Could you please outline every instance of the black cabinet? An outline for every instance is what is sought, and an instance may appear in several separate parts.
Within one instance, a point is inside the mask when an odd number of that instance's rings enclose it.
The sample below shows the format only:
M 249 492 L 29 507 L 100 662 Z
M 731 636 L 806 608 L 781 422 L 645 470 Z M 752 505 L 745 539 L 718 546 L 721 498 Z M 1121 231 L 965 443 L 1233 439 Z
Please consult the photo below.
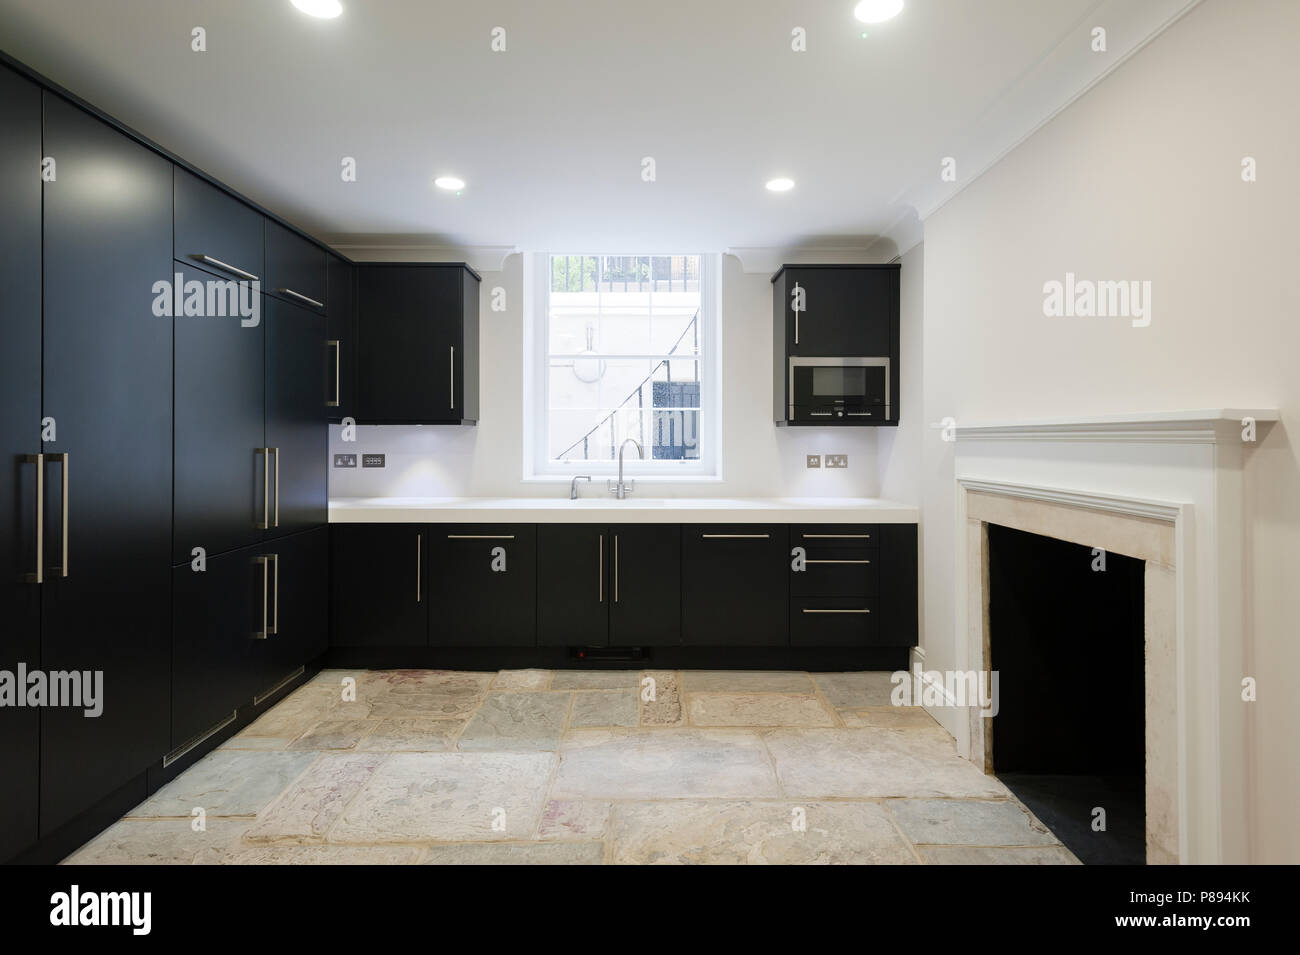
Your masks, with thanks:
M 479 277 L 464 264 L 361 264 L 357 266 L 358 350 L 357 385 L 357 422 L 376 424 L 476 422 L 478 415 L 478 343 Z
M 321 655 L 328 646 L 328 624 L 329 534 L 327 526 L 268 543 L 263 549 L 271 557 L 271 616 L 273 632 L 264 645 L 269 652 L 264 672 L 269 673 L 258 689 L 258 694 L 266 694 L 307 663 Z
M 338 423 L 345 417 L 355 417 L 355 390 L 357 359 L 355 266 L 332 254 L 328 259 L 327 273 L 328 285 L 326 378 L 328 421 Z
M 37 569 L 45 563 L 37 556 L 37 483 L 42 465 L 31 459 L 40 452 L 41 386 L 41 181 L 37 172 L 41 161 L 41 91 L 37 86 L 0 66 L 0 202 L 4 223 L 0 231 L 0 303 L 4 316 L 4 340 L 0 348 L 0 452 L 3 456 L 0 478 L 0 582 L 5 618 L 0 634 L 0 670 L 16 674 L 21 664 L 33 670 L 40 667 L 40 606 L 42 587 L 37 581 Z M 39 767 L 39 709 L 7 705 L 0 708 L 0 850 L 0 861 L 6 860 L 36 841 Z
M 265 276 L 263 291 L 277 298 L 321 312 L 327 308 L 326 253 L 318 246 L 276 222 L 264 218 L 265 232 Z
M 265 437 L 268 450 L 270 501 L 267 540 L 323 525 L 327 521 L 328 499 L 327 479 L 328 445 L 325 373 L 325 318 L 315 311 L 270 297 L 264 297 L 264 317 L 266 324 L 266 416 Z
M 899 419 L 900 267 L 897 263 L 881 265 L 784 265 L 773 277 L 773 404 L 776 423 L 790 424 L 791 382 L 790 359 L 835 358 L 888 360 L 872 364 L 872 374 L 889 383 L 886 403 L 890 410 L 888 418 L 874 411 L 798 423 L 831 426 L 896 425 Z M 827 362 L 828 369 L 841 367 L 837 362 Z
M 199 267 L 227 279 L 241 281 L 260 281 L 264 271 L 264 249 L 263 218 L 258 212 L 227 193 L 183 168 L 175 167 L 174 172 L 174 227 L 173 246 L 174 258 L 193 267 Z
M 879 526 L 882 556 L 879 574 L 880 607 L 878 641 L 881 646 L 917 646 L 919 637 L 919 583 L 918 524 L 899 523 Z
M 683 643 L 698 646 L 775 646 L 788 644 L 788 588 L 785 572 L 789 562 L 786 525 L 688 525 L 683 528 L 682 559 Z
M 168 750 L 169 725 L 172 445 L 172 323 L 153 315 L 151 288 L 172 273 L 172 167 L 169 161 L 55 95 L 44 93 L 44 152 L 57 161 L 57 179 L 44 186 L 43 261 L 44 291 L 43 415 L 55 420 L 56 435 L 44 445 L 45 455 L 61 455 L 45 500 L 46 580 L 42 587 L 42 668 L 103 673 L 103 714 L 88 719 L 78 707 L 46 708 L 41 715 L 41 832 L 49 833 L 138 775 Z
M 336 524 L 329 527 L 330 535 L 330 642 L 332 646 L 354 647 L 425 646 L 428 641 L 429 601 L 429 570 L 428 545 L 431 526 L 419 524 Z
M 612 566 L 610 576 L 613 592 L 609 612 L 609 643 L 613 646 L 671 646 L 681 643 L 681 526 L 673 524 L 626 524 L 611 526 Z
M 603 525 L 587 524 L 542 524 L 537 530 L 538 593 L 537 642 L 539 646 L 572 646 L 603 647 L 609 643 L 609 609 L 613 601 L 611 574 L 613 546 L 609 529 Z
M 269 462 L 265 456 L 265 367 L 266 317 L 262 307 L 269 300 L 245 287 L 246 301 L 257 306 L 257 322 L 236 316 L 173 316 L 175 375 L 174 525 L 173 564 L 188 563 L 196 546 L 212 556 L 259 542 L 268 510 L 268 493 L 273 499 Z M 183 282 L 208 281 L 208 274 L 177 262 L 176 270 Z
M 429 629 L 430 645 L 465 647 L 488 646 L 536 646 L 537 558 L 536 525 L 493 524 L 489 525 L 433 525 L 430 529 Z

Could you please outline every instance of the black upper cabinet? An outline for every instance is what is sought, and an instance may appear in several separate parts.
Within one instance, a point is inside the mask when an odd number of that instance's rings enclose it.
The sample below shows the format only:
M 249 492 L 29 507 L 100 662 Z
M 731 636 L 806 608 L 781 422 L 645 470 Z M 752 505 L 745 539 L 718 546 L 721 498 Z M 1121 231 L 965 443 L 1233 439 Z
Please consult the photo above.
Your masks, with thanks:
M 767 646 L 788 644 L 788 585 L 785 572 L 790 560 L 786 525 L 688 525 L 683 529 L 682 568 L 683 643 L 696 646 Z
M 430 644 L 437 646 L 536 646 L 537 560 L 536 525 L 439 525 L 430 527 L 429 556 Z
M 41 130 L 41 92 L 38 87 L 0 66 L 0 207 L 3 211 L 3 226 L 0 230 L 0 301 L 4 316 L 4 339 L 0 349 L 0 455 L 0 593 L 6 615 L 0 630 L 0 669 L 14 673 L 21 662 L 34 669 L 40 666 L 40 613 L 41 585 L 37 584 L 37 463 L 27 458 L 40 452 L 41 386 Z M 0 708 L 0 849 L 2 862 L 36 841 L 39 767 L 39 709 L 5 706 Z
M 42 666 L 49 670 L 102 671 L 105 698 L 102 715 L 89 719 L 77 708 L 47 708 L 41 715 L 41 832 L 47 834 L 142 772 L 168 750 L 169 723 L 172 449 L 172 323 L 153 314 L 151 288 L 172 275 L 172 163 L 56 95 L 44 94 L 44 153 L 57 161 L 57 179 L 44 184 L 44 303 L 43 414 L 56 420 L 56 438 L 44 444 L 45 455 L 67 455 L 52 462 L 46 497 L 46 580 L 42 587 Z
M 266 335 L 266 440 L 269 467 L 268 494 L 264 498 L 268 518 L 265 538 L 277 538 L 321 525 L 327 522 L 328 498 L 327 480 L 328 446 L 325 369 L 327 348 L 325 318 L 316 311 L 266 296 L 263 300 Z
M 475 422 L 478 416 L 478 353 L 479 277 L 464 264 L 365 264 L 357 265 L 358 337 L 357 422 L 377 424 Z
M 174 564 L 189 563 L 194 548 L 202 546 L 209 557 L 260 541 L 270 482 L 269 462 L 265 458 L 265 346 L 267 321 L 262 309 L 267 300 L 247 289 L 248 301 L 257 305 L 257 325 L 236 316 L 175 316 L 172 320 L 175 338 Z M 206 273 L 177 262 L 182 281 L 206 281 Z
M 210 183 L 177 166 L 174 171 L 174 258 L 191 266 L 197 266 L 228 279 L 251 282 L 262 279 L 264 270 L 264 244 L 263 217 L 256 211 Z
M 537 641 L 539 646 L 573 646 L 602 647 L 607 645 L 609 630 L 609 608 L 613 601 L 613 590 L 610 578 L 613 546 L 609 529 L 602 525 L 576 524 L 542 524 L 537 529 L 538 598 Z
M 615 646 L 671 646 L 681 643 L 681 526 L 673 524 L 630 524 L 612 526 L 609 531 L 612 545 L 610 578 L 612 594 L 609 610 L 609 644 Z
M 900 266 L 896 264 L 878 265 L 785 265 L 773 277 L 773 406 L 777 424 L 808 423 L 789 420 L 790 359 L 831 358 L 888 359 L 888 420 L 879 414 L 847 416 L 815 422 L 824 426 L 896 425 L 899 419 L 899 314 Z
M 430 526 L 417 524 L 344 524 L 330 525 L 330 643 L 335 646 L 359 647 L 425 646 L 428 642 L 429 574 L 428 546 Z
M 327 308 L 327 276 L 326 253 L 318 246 L 270 219 L 265 219 L 265 277 L 263 283 L 263 291 L 278 298 L 321 312 Z
M 328 420 L 337 423 L 345 417 L 355 417 L 355 398 L 357 358 L 356 319 L 356 268 L 337 256 L 329 255 L 327 269 L 328 285 L 326 377 Z

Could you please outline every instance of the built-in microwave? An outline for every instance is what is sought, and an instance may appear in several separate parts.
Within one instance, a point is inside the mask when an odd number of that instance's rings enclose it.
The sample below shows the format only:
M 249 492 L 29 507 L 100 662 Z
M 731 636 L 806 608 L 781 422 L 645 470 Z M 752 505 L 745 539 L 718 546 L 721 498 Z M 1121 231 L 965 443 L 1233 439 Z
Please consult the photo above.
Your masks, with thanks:
M 890 392 L 890 359 L 885 357 L 790 357 L 789 362 L 788 418 L 791 423 L 816 424 L 863 424 L 891 421 Z

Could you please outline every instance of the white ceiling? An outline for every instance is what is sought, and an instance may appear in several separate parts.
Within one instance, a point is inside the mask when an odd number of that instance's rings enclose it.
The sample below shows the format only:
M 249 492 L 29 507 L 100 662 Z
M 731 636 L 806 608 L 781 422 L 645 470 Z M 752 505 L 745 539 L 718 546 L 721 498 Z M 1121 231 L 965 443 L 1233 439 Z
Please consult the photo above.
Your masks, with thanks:
M 868 28 L 852 18 L 853 0 L 662 0 L 658 2 L 343 0 L 344 16 L 330 21 L 308 18 L 282 0 L 0 0 L 0 48 L 309 232 L 343 245 L 412 243 L 599 251 L 663 251 L 843 244 L 897 232 L 957 187 L 938 180 L 941 157 L 955 155 L 965 182 L 1196 0 L 909 0 L 900 17 Z M 432 188 L 432 177 L 451 172 L 469 181 L 460 197 Z M 1100 57 L 1088 48 L 1090 30 L 1098 20 L 1108 26 L 1110 50 Z M 769 194 L 762 184 L 777 174 L 798 181 L 790 193 Z M 358 182 L 343 183 L 340 162 L 347 155 L 358 160 Z M 191 52 L 190 31 L 206 28 L 208 52 Z M 506 28 L 507 52 L 492 53 L 490 31 Z M 793 28 L 806 29 L 808 52 L 791 51 Z M 641 181 L 641 160 L 655 158 L 657 181 Z

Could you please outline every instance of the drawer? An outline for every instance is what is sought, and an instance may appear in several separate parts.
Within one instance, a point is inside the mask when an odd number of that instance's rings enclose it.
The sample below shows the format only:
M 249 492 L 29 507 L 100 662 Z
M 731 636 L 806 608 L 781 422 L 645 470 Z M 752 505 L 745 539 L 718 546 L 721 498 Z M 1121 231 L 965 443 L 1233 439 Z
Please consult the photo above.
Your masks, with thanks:
M 806 548 L 878 548 L 879 536 L 878 529 L 875 525 L 824 524 L 820 525 L 793 525 L 790 529 L 790 547 L 802 546 Z
M 791 560 L 790 589 L 792 596 L 859 596 L 875 596 L 878 592 L 878 553 L 875 549 L 857 548 L 808 547 L 803 571 L 795 571 Z
M 791 599 L 790 618 L 790 641 L 792 646 L 873 646 L 877 644 L 878 625 L 876 600 L 857 597 L 795 597 Z

